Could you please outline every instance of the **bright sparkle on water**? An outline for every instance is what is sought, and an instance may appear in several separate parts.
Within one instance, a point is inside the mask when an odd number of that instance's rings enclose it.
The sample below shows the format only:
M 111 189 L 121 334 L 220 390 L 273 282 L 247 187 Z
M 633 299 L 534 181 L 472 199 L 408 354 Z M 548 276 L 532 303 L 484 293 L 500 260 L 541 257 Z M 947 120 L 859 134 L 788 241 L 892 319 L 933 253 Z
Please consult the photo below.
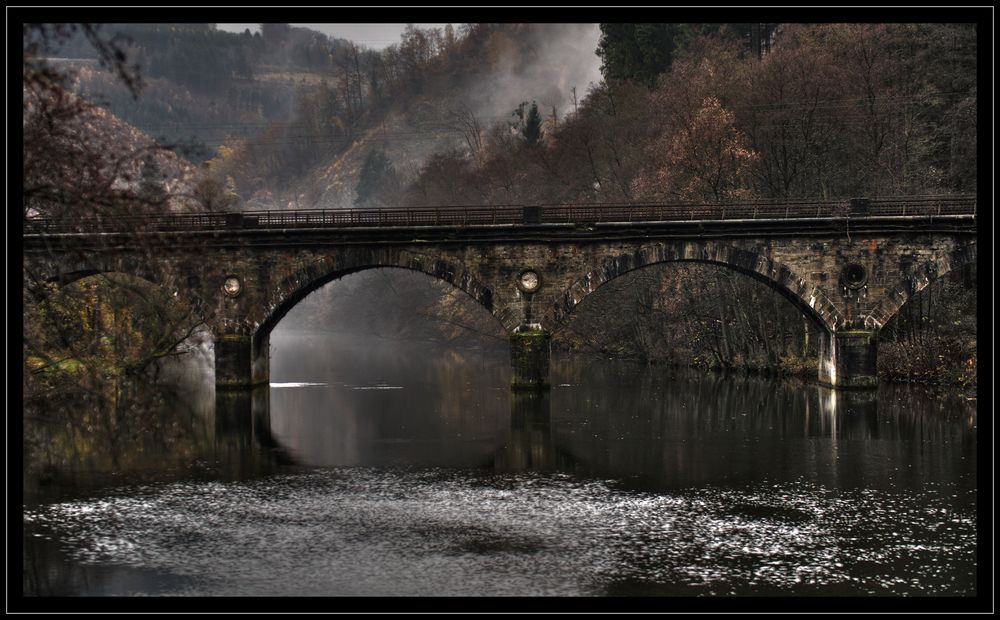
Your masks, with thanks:
M 184 483 L 125 489 L 106 498 L 49 505 L 24 512 L 27 525 L 41 533 L 57 529 L 65 551 L 83 564 L 139 568 L 168 576 L 152 594 L 201 595 L 591 595 L 626 593 L 638 583 L 646 593 L 681 594 L 974 594 L 976 536 L 974 512 L 956 512 L 945 489 L 932 485 L 923 493 L 901 495 L 871 490 L 832 492 L 809 482 L 762 484 L 737 490 L 713 487 L 662 494 L 628 491 L 613 482 L 575 479 L 561 474 L 493 474 L 450 469 L 408 470 L 338 468 L 231 483 Z
M 295 382 L 290 382 L 286 383 L 271 383 L 269 384 L 271 388 L 287 388 L 304 387 L 325 386 L 329 384 L 325 383 L 296 382 Z

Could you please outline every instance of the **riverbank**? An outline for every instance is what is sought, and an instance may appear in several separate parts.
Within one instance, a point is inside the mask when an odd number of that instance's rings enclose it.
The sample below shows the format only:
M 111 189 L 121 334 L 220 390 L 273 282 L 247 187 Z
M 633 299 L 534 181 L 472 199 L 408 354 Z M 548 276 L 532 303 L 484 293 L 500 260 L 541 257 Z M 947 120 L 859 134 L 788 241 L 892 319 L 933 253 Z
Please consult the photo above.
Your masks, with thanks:
M 975 399 L 977 391 L 977 355 L 974 348 L 969 355 L 966 350 L 955 346 L 949 350 L 938 348 L 916 348 L 893 342 L 879 343 L 878 368 L 878 379 L 886 382 L 919 384 L 957 390 L 967 397 Z M 775 364 L 770 364 L 758 359 L 746 360 L 738 358 L 728 365 L 723 365 L 714 360 L 703 359 L 698 357 L 684 361 L 662 357 L 650 358 L 614 354 L 610 352 L 595 352 L 563 347 L 558 348 L 554 345 L 553 349 L 567 355 L 588 355 L 654 366 L 695 369 L 722 374 L 734 373 L 755 376 L 775 378 L 794 378 L 809 381 L 815 380 L 818 372 L 818 359 L 795 356 L 782 358 Z

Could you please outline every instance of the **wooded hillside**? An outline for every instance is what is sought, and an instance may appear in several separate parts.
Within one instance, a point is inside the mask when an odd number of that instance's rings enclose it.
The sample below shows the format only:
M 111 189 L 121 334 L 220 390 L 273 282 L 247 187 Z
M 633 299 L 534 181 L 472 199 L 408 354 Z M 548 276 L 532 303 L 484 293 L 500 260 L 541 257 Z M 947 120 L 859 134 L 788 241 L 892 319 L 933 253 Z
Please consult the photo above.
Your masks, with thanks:
M 146 88 L 137 100 L 123 82 L 100 70 L 82 35 L 71 37 L 57 56 L 76 59 L 74 89 L 204 165 L 201 208 L 326 208 L 394 206 L 722 201 L 741 199 L 841 198 L 975 192 L 977 179 L 977 31 L 969 24 L 602 24 L 465 24 L 433 31 L 408 27 L 398 43 L 378 52 L 301 28 L 269 23 L 258 33 L 227 34 L 207 25 L 108 26 L 128 39 L 126 60 L 136 63 Z M 763 285 L 710 266 L 688 265 L 644 269 L 613 283 L 578 310 L 555 346 L 665 362 L 810 373 L 817 336 L 794 308 Z M 940 377 L 942 367 L 962 367 L 960 381 L 975 381 L 975 269 L 925 291 L 913 301 L 926 311 L 904 313 L 884 329 L 883 371 L 894 376 Z M 473 330 L 439 325 L 442 338 L 492 331 L 469 300 L 455 300 L 446 285 L 431 284 L 442 310 Z M 343 313 L 368 316 L 380 302 L 361 296 Z M 397 290 L 412 289 L 411 274 L 389 271 L 384 275 Z M 330 311 L 317 307 L 308 328 L 335 321 Z M 688 285 L 693 275 L 708 285 L 695 291 Z M 917 342 L 928 355 L 914 355 Z

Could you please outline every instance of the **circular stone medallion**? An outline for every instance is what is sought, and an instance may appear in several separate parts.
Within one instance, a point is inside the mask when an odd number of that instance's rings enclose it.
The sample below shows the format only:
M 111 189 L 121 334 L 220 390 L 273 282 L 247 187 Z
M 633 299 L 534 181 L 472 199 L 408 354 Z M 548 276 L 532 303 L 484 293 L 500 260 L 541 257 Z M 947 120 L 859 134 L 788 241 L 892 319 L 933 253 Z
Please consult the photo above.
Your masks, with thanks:
M 527 293 L 534 293 L 540 286 L 540 276 L 534 271 L 529 269 L 522 272 L 519 276 L 517 282 L 518 285 L 521 290 Z
M 862 265 L 855 263 L 850 263 L 841 271 L 841 281 L 844 286 L 850 289 L 859 289 L 864 286 L 867 280 L 867 271 Z
M 241 281 L 236 275 L 231 275 L 226 277 L 222 287 L 225 294 L 230 297 L 235 297 L 239 295 L 242 289 Z

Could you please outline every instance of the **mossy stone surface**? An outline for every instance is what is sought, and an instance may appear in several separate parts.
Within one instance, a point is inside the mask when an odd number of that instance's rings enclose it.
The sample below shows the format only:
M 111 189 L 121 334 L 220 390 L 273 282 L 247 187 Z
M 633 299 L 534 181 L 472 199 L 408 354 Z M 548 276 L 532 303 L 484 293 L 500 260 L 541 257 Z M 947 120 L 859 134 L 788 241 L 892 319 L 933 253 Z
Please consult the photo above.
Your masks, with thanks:
M 531 390 L 546 389 L 550 388 L 549 375 L 549 363 L 551 335 L 546 332 L 538 330 L 530 330 L 513 333 L 510 338 L 511 348 L 512 378 L 511 388 L 515 390 Z

